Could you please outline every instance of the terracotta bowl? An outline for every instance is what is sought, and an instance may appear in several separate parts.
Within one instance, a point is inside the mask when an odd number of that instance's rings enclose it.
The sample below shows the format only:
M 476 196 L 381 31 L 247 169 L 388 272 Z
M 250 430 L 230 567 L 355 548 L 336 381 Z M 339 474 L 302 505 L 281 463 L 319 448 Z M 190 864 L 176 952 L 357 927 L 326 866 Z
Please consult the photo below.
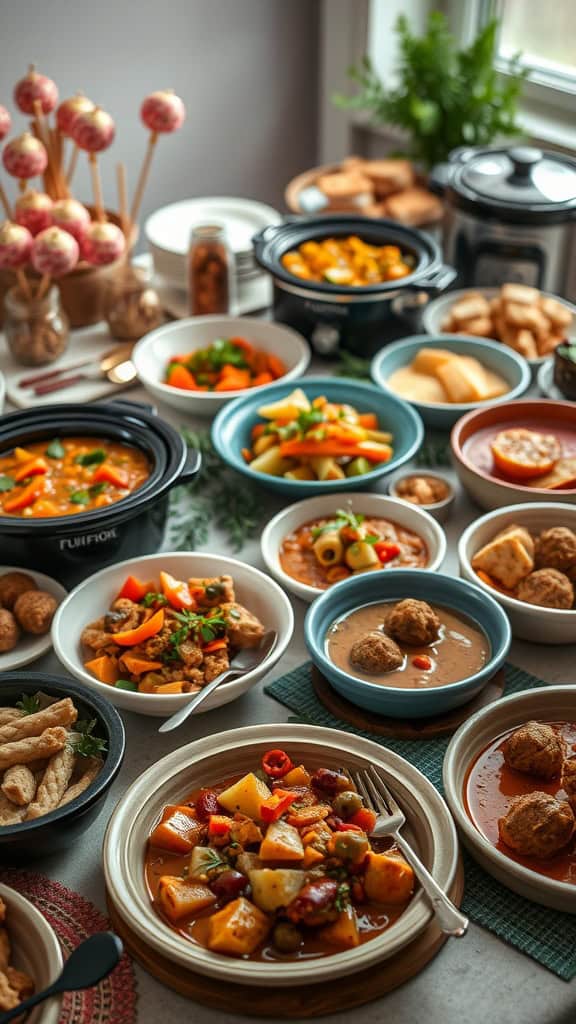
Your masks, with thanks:
M 7 908 L 7 926 L 12 945 L 13 953 L 12 963 L 17 968 L 26 972 L 34 981 L 36 991 L 40 991 L 54 982 L 62 970 L 63 960 L 60 945 L 55 933 L 46 919 L 31 902 L 9 886 L 0 883 L 0 895 Z M 27 1024 L 57 1024 L 59 1019 L 62 997 L 58 995 L 35 1008 L 26 1019 Z
M 456 471 L 464 488 L 478 505 L 488 510 L 525 502 L 560 502 L 576 503 L 576 487 L 551 490 L 514 483 L 492 473 L 492 459 L 489 447 L 490 440 L 501 430 L 522 426 L 548 433 L 569 430 L 572 436 L 570 455 L 576 456 L 576 404 L 566 401 L 536 400 L 526 399 L 476 410 L 467 414 L 456 423 L 451 433 L 451 447 Z

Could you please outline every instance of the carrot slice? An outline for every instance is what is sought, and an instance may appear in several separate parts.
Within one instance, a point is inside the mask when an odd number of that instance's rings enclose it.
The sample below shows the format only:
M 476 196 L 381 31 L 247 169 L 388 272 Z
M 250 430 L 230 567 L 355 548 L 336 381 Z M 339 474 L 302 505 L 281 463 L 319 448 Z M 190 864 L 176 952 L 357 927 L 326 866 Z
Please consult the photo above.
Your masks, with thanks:
M 129 647 L 134 646 L 147 640 L 159 633 L 163 627 L 164 623 L 164 610 L 160 609 L 146 621 L 134 629 L 119 632 L 114 635 L 114 641 L 117 645 Z
M 150 671 L 160 670 L 164 667 L 164 663 L 160 661 L 150 660 L 126 653 L 122 655 L 120 661 L 124 668 L 132 675 L 138 676 Z
M 126 472 L 117 467 L 103 462 L 97 469 L 93 475 L 92 479 L 94 483 L 99 482 L 106 482 L 123 489 L 127 488 L 129 483 L 129 479 Z
M 45 474 L 48 470 L 48 466 L 45 460 L 40 456 L 22 464 L 23 465 L 13 473 L 13 478 L 17 483 L 29 477 L 31 477 Z
M 170 370 L 167 379 L 168 385 L 177 388 L 185 390 L 198 390 L 198 386 L 195 377 L 187 367 L 183 365 L 173 365 Z
M 4 503 L 4 511 L 8 513 L 19 511 L 33 505 L 36 499 L 45 489 L 45 476 L 40 476 L 35 478 L 27 485 L 16 494 L 8 498 Z
M 102 655 L 84 663 L 84 667 L 101 682 L 107 684 L 114 685 L 119 677 L 119 674 L 116 660 L 108 655 Z

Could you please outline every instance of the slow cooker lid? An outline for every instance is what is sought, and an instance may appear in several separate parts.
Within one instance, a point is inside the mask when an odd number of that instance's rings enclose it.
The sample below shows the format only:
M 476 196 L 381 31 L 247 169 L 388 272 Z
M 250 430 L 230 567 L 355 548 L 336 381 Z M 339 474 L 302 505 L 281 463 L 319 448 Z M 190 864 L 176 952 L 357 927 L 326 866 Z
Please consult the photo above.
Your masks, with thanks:
M 454 172 L 453 187 L 471 198 L 475 197 L 498 208 L 524 209 L 528 216 L 533 212 L 556 212 L 576 208 L 576 162 L 560 154 L 545 152 L 532 147 L 517 147 L 503 150 L 492 149 L 479 150 L 469 156 Z

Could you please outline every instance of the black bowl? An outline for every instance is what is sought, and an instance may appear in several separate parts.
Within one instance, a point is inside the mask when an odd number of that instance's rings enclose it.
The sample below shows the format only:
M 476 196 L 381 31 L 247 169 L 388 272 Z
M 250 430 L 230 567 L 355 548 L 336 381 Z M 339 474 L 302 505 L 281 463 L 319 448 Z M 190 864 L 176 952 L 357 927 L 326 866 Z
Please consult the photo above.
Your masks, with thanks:
M 0 515 L 0 563 L 41 570 L 58 579 L 66 586 L 74 585 L 107 565 L 133 557 L 157 551 L 162 543 L 167 517 L 169 493 L 174 486 L 190 482 L 200 469 L 200 453 L 188 449 L 179 433 L 155 414 L 151 408 L 138 403 L 118 402 L 89 406 L 78 404 L 53 405 L 9 414 L 0 420 L 0 454 L 19 445 L 73 435 L 102 436 L 138 447 L 147 455 L 151 466 L 150 475 L 142 486 L 125 498 L 108 506 L 67 516 L 34 518 Z
M 72 697 L 81 719 L 97 719 L 95 734 L 107 740 L 107 748 L 103 768 L 92 784 L 79 796 L 68 804 L 39 818 L 13 825 L 0 826 L 0 864 L 45 856 L 70 846 L 79 835 L 85 832 L 102 811 L 105 797 L 120 769 L 125 753 L 125 734 L 122 720 L 115 707 L 95 693 L 64 677 L 44 673 L 0 673 L 0 706 L 12 706 L 25 694 L 33 694 L 40 690 L 61 699 Z

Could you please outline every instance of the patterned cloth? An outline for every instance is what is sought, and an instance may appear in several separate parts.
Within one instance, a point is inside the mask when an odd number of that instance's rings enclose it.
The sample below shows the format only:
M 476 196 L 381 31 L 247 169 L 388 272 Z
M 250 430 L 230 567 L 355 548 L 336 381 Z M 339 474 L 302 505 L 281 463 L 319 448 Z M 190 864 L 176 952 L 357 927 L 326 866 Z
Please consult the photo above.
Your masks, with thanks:
M 484 871 L 471 857 L 464 853 L 465 890 L 462 908 L 474 922 L 488 929 L 565 980 L 570 981 L 576 974 L 576 916 L 561 913 L 531 902 L 505 888 Z M 416 767 L 442 792 L 442 762 L 451 737 L 443 736 L 429 739 L 411 740 L 383 737 L 357 728 L 334 717 L 315 695 L 311 680 L 311 663 L 307 662 L 266 686 L 265 692 L 296 712 L 300 721 L 350 732 L 376 742 L 399 754 Z M 505 670 L 506 678 L 505 695 L 509 694 L 544 685 L 542 681 L 507 663 Z

